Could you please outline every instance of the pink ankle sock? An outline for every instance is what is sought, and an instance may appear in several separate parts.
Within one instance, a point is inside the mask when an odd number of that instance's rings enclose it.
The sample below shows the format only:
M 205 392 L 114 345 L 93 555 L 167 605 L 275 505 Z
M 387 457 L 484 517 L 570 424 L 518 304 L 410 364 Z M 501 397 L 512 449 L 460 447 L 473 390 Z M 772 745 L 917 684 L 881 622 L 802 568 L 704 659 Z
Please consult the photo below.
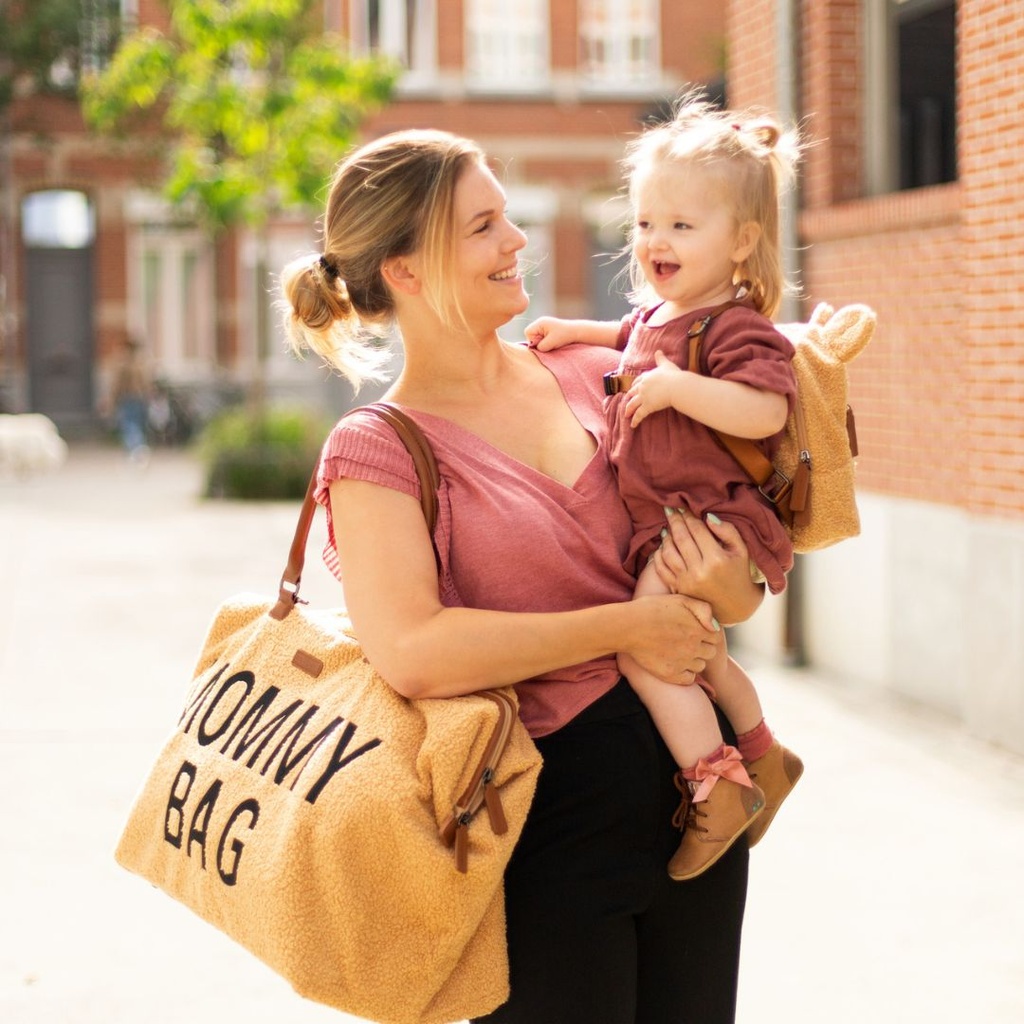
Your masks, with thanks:
M 712 764 L 722 759 L 728 750 L 727 746 L 723 743 L 708 755 L 700 760 L 708 764 Z M 698 763 L 686 768 L 682 768 L 682 775 L 685 781 L 694 782 L 697 780 L 697 771 Z
M 763 718 L 760 723 L 753 729 L 737 736 L 737 746 L 745 761 L 749 763 L 762 757 L 770 748 L 775 738 Z

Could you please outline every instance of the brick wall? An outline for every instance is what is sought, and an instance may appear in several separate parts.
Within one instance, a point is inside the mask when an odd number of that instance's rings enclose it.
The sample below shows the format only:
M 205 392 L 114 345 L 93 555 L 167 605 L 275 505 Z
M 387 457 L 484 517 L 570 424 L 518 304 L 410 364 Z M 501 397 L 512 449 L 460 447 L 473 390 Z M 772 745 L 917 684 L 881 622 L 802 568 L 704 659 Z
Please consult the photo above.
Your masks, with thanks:
M 1020 100 L 1024 79 L 1024 59 L 1021 42 L 1024 37 L 1024 5 L 1017 0 L 975 0 L 961 5 L 958 27 L 960 35 L 959 86 L 959 165 L 964 194 L 961 213 L 964 250 L 961 285 L 966 356 L 964 398 L 972 427 L 966 444 L 969 509 L 984 514 L 1024 517 L 1024 300 L 1019 285 L 1024 267 L 1024 167 L 1019 156 L 1024 150 L 1024 128 Z
M 1024 518 L 1024 357 L 1019 337 L 1024 326 L 1024 299 L 1016 285 L 1024 265 L 1024 174 L 1019 157 L 1024 141 L 1019 97 L 1024 86 L 1024 4 L 1018 0 L 976 0 L 958 5 L 958 183 L 864 198 L 862 0 L 804 0 L 799 5 L 800 109 L 810 141 L 802 170 L 799 234 L 806 311 L 817 302 L 867 302 L 880 314 L 876 339 L 850 370 L 863 457 L 857 475 L 862 486 L 892 496 L 947 504 L 976 514 Z M 772 105 L 775 89 L 774 24 L 773 0 L 732 1 L 728 10 L 730 103 Z
M 773 0 L 729 0 L 726 16 L 727 99 L 730 105 L 737 108 L 756 105 L 774 109 L 776 105 L 776 73 L 774 35 L 775 6 Z

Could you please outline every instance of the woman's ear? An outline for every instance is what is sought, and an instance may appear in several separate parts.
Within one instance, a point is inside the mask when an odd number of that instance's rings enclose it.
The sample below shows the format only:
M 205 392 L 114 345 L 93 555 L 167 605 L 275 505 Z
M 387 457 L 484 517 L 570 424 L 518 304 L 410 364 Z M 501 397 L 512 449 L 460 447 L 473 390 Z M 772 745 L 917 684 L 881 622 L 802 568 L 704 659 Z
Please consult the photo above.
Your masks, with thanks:
M 740 225 L 737 231 L 734 249 L 731 255 L 732 261 L 738 265 L 743 264 L 750 256 L 754 250 L 762 234 L 762 227 L 754 221 L 747 221 Z
M 389 258 L 381 265 L 381 273 L 387 286 L 393 290 L 408 295 L 418 294 L 422 285 L 415 262 L 411 257 L 403 256 Z

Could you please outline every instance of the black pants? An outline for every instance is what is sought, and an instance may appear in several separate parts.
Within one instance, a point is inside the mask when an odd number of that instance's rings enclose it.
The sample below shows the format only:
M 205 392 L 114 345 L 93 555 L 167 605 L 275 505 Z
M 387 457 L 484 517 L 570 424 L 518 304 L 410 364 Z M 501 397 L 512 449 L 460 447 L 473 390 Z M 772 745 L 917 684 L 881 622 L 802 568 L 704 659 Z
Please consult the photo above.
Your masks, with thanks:
M 681 837 L 670 823 L 680 797 L 671 780 L 676 767 L 638 698 L 624 681 L 558 732 L 537 742 L 545 761 L 527 823 L 505 876 L 511 980 L 511 1000 L 479 1022 L 489 1024 L 730 1024 L 734 1020 L 741 930 L 747 883 L 747 850 L 741 841 L 702 877 L 674 883 L 665 868 Z

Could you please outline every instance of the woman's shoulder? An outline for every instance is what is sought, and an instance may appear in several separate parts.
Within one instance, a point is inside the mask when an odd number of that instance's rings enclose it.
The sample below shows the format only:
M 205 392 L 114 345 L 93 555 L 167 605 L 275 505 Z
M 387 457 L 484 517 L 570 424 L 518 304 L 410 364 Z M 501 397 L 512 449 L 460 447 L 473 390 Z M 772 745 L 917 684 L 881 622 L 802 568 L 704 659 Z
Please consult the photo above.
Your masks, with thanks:
M 352 455 L 366 448 L 376 451 L 385 451 L 404 448 L 394 429 L 380 416 L 373 412 L 369 406 L 359 406 L 344 414 L 333 427 L 324 444 L 324 456 L 335 456 Z
M 580 343 L 573 343 L 557 350 L 536 353 L 542 362 L 559 379 L 567 378 L 592 379 L 595 374 L 599 381 L 603 374 L 617 367 L 621 354 L 616 350 L 599 346 Z
M 319 476 L 321 493 L 335 480 L 346 477 L 377 483 L 412 494 L 418 494 L 418 479 L 412 457 L 393 427 L 382 418 L 363 405 L 344 415 L 333 428 L 323 445 Z

